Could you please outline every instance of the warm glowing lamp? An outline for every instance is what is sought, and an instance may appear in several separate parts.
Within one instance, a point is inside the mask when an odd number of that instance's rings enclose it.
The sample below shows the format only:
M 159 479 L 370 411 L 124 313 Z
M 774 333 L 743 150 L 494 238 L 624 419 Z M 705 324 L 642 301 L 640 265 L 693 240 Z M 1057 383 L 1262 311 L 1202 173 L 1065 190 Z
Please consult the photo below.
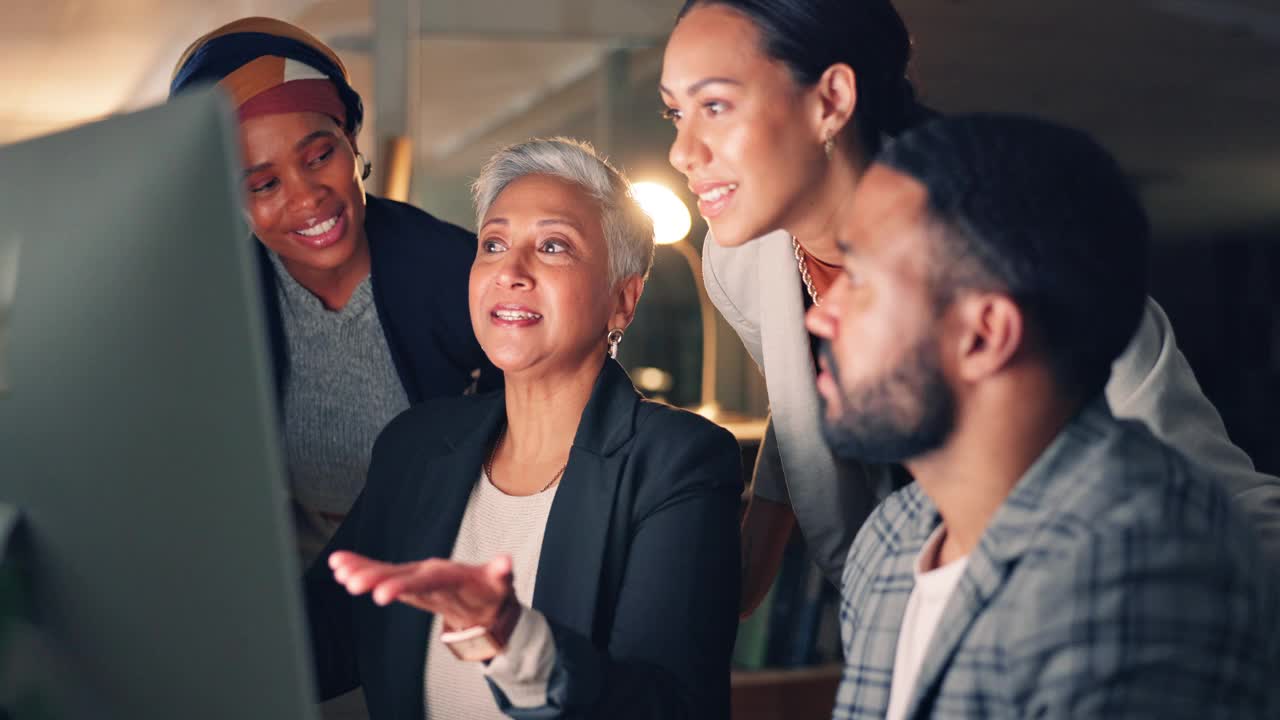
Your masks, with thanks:
M 720 415 L 719 406 L 715 399 L 716 375 L 716 337 L 715 314 L 703 284 L 700 257 L 686 238 L 692 227 L 692 216 L 685 204 L 666 186 L 653 182 L 637 182 L 632 184 L 632 194 L 643 209 L 653 219 L 655 227 L 655 241 L 661 245 L 667 245 L 678 251 L 688 263 L 694 278 L 701 311 L 703 356 L 702 361 L 701 401 L 698 412 L 706 417 L 713 419 Z
M 654 182 L 637 182 L 632 184 L 632 194 L 645 212 L 652 218 L 655 226 L 655 242 L 662 245 L 673 245 L 686 238 L 692 227 L 691 214 L 683 202 L 669 188 Z

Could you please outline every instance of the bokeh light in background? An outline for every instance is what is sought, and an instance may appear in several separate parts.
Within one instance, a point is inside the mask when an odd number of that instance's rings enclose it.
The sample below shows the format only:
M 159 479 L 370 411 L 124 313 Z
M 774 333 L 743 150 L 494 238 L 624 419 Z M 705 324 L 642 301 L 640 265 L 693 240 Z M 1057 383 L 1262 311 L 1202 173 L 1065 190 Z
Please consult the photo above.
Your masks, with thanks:
M 651 394 L 660 394 L 668 392 L 673 388 L 674 380 L 671 374 L 659 368 L 646 366 L 641 366 L 632 369 L 633 380 L 637 387 Z
M 684 239 L 692 228 L 692 217 L 687 207 L 669 188 L 656 182 L 642 181 L 632 183 L 632 194 L 645 212 L 652 218 L 655 225 L 655 242 L 664 245 L 671 245 Z

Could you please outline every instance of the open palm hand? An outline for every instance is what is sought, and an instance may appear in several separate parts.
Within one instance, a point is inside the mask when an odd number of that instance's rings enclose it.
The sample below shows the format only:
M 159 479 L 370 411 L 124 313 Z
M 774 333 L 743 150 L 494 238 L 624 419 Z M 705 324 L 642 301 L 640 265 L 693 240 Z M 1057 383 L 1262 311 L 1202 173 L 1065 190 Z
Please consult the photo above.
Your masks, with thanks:
M 508 555 L 499 555 L 484 565 L 471 565 L 438 558 L 406 563 L 385 563 L 349 551 L 338 551 L 330 555 L 329 564 L 336 580 L 354 595 L 370 593 L 375 604 L 386 606 L 392 602 L 400 602 L 440 616 L 448 631 L 480 625 L 491 626 L 505 605 L 513 601 L 512 562 Z

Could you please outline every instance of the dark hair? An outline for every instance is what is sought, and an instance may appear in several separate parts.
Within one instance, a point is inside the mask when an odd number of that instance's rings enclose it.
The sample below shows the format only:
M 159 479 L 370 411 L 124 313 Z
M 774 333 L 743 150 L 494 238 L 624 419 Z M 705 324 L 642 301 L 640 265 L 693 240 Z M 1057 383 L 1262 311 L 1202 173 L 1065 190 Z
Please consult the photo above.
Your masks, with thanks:
M 911 40 L 905 24 L 889 0 L 687 0 L 676 18 L 682 18 L 697 6 L 720 5 L 733 9 L 751 20 L 761 34 L 764 54 L 786 64 L 798 84 L 807 87 L 816 83 L 831 65 L 841 63 L 849 64 L 856 76 L 857 101 L 853 119 L 864 150 L 871 155 L 879 150 L 884 136 L 892 137 L 934 115 L 932 111 L 917 102 L 914 87 L 906 76 L 911 53 Z
M 933 290 L 944 307 L 963 289 L 986 289 L 1008 293 L 1020 307 L 1043 344 L 1056 380 L 1065 391 L 1088 397 L 1104 389 L 1113 363 L 1132 339 L 1144 311 L 1150 226 L 1144 209 L 1114 157 L 1085 133 L 1026 116 L 986 114 L 940 118 L 902 135 L 883 149 L 876 162 L 912 177 L 926 187 L 929 218 L 940 226 L 938 251 L 932 260 Z

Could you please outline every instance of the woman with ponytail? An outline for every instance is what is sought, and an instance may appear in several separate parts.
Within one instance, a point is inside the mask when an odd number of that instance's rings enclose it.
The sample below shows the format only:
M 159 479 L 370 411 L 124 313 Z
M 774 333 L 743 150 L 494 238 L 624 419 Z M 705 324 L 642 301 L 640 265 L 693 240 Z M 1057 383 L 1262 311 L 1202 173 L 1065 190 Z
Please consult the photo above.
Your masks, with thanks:
M 743 614 L 755 608 L 770 587 L 792 529 L 798 522 L 812 558 L 838 588 L 848 547 L 874 505 L 907 479 L 900 469 L 837 462 L 823 440 L 815 381 L 814 340 L 804 328 L 804 312 L 821 299 L 842 269 L 834 222 L 874 155 L 887 140 L 935 114 L 918 103 L 907 73 L 912 44 L 906 26 L 889 0 L 687 0 L 666 47 L 659 90 L 677 132 L 668 159 L 686 178 L 710 229 L 703 252 L 705 286 L 712 301 L 737 332 L 764 375 L 770 400 L 770 422 L 757 460 L 751 500 L 743 524 Z M 1280 537 L 1280 494 L 1275 479 L 1255 472 L 1248 457 L 1228 439 L 1218 413 L 1201 392 L 1161 309 L 1150 299 L 1139 331 L 1114 368 L 1106 393 L 1115 415 L 1144 421 L 1157 436 L 1213 470 L 1237 497 L 1249 493 L 1246 508 L 1270 549 Z

